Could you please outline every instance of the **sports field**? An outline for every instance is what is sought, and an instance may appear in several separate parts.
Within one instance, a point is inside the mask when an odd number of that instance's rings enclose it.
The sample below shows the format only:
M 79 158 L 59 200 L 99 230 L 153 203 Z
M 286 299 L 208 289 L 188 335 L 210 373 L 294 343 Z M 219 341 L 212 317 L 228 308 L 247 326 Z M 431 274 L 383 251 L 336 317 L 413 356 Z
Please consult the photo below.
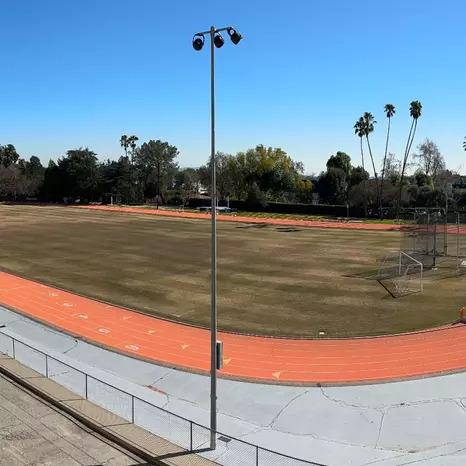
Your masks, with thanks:
M 218 320 L 220 329 L 260 334 L 317 337 L 321 331 L 328 337 L 374 335 L 402 332 L 442 325 L 457 318 L 459 308 L 465 304 L 463 289 L 466 283 L 466 277 L 424 283 L 424 293 L 393 299 L 381 285 L 374 281 L 350 278 L 346 275 L 377 268 L 387 251 L 399 249 L 401 233 L 392 232 L 290 227 L 273 225 L 220 222 L 218 226 Z M 203 326 L 209 326 L 210 298 L 210 225 L 208 221 L 57 207 L 0 206 L 1 235 L 0 266 L 5 271 L 119 305 L 171 319 Z

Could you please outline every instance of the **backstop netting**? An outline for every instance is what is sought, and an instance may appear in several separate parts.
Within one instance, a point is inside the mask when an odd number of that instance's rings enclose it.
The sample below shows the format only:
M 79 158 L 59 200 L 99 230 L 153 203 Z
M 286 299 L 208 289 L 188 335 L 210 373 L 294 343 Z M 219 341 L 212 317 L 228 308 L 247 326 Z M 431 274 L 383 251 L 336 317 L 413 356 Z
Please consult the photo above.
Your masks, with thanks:
M 407 224 L 403 234 L 402 243 L 400 249 L 430 269 L 435 269 L 439 268 L 455 270 L 457 273 L 466 272 L 466 214 L 455 212 L 448 213 L 440 209 L 413 210 L 411 223 Z

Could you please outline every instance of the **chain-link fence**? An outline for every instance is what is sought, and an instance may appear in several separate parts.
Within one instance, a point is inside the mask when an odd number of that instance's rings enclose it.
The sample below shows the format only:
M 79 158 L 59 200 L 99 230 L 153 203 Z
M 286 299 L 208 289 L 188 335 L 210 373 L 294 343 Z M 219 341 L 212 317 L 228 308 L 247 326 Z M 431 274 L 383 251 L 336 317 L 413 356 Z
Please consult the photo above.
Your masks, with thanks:
M 226 466 L 300 466 L 309 465 L 324 466 L 318 463 L 299 459 L 269 450 L 221 433 L 216 432 L 217 446 L 215 450 L 210 450 L 210 429 L 165 410 L 107 383 L 52 357 L 0 331 L 0 353 L 5 354 L 46 377 L 67 388 L 76 394 L 139 427 L 174 444 L 187 452 L 191 452 L 210 460 L 215 464 Z
M 400 249 L 430 269 L 450 269 L 458 273 L 466 272 L 466 214 L 455 212 L 449 212 L 436 208 L 424 208 L 414 210 L 406 215 L 411 216 L 412 222 L 404 231 L 402 242 Z

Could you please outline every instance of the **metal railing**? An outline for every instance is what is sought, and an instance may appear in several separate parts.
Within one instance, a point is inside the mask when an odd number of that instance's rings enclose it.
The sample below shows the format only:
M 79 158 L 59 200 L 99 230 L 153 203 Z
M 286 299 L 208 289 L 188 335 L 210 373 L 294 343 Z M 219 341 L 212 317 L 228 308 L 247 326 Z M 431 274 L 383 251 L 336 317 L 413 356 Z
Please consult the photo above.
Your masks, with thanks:
M 7 334 L 0 332 L 0 352 L 7 355 L 44 376 L 69 389 L 74 393 L 137 426 L 185 450 L 196 454 L 222 466 L 300 466 L 307 465 L 324 466 L 319 463 L 303 460 L 275 452 L 230 436 L 217 431 L 217 450 L 210 450 L 210 429 L 166 410 L 84 372 L 51 356 Z

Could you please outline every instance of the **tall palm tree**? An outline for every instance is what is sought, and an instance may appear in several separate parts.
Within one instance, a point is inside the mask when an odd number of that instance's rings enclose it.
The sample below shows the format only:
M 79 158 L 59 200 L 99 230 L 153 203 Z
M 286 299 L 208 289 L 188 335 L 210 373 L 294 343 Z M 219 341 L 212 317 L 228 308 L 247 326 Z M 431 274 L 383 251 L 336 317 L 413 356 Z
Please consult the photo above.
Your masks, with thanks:
M 131 149 L 131 165 L 133 165 L 135 152 L 137 145 L 138 144 L 136 144 L 139 139 L 137 136 L 133 135 L 129 137 L 128 136 L 127 142 L 128 140 L 128 145 Z
M 126 158 L 127 156 L 127 152 L 129 147 L 130 147 L 129 143 L 129 139 L 127 135 L 122 135 L 120 139 L 120 144 L 122 148 L 123 146 L 125 153 Z
M 466 136 L 464 139 L 463 146 L 463 148 L 466 152 Z
M 375 185 L 377 196 L 377 202 L 380 208 L 380 202 L 378 182 L 378 175 L 376 169 L 374 160 L 369 139 L 369 135 L 374 131 L 374 126 L 377 122 L 374 117 L 370 112 L 365 112 L 363 116 L 364 126 L 364 135 L 366 138 L 367 143 L 373 169 L 375 181 Z
M 410 115 L 412 118 L 412 122 L 404 155 L 401 174 L 400 179 L 400 185 L 398 207 L 398 217 L 399 217 L 404 177 L 407 166 L 410 151 L 412 146 L 416 131 L 417 127 L 417 123 L 422 113 L 422 105 L 420 101 L 412 101 L 410 104 Z
M 370 112 L 365 112 L 363 116 L 364 124 L 364 135 L 366 139 L 371 160 L 373 168 L 375 180 L 377 185 L 378 176 L 375 165 L 371 148 L 369 140 L 369 136 L 374 130 L 374 126 L 377 122 L 374 117 Z
M 385 150 L 383 162 L 381 179 L 380 190 L 380 202 L 383 203 L 383 185 L 386 168 L 386 163 L 388 152 L 390 132 L 391 123 L 391 119 L 395 114 L 395 109 L 394 105 L 390 104 L 385 104 L 384 111 L 388 120 L 387 134 Z M 383 219 L 383 210 L 381 213 Z
M 360 139 L 361 161 L 362 162 L 363 174 L 365 171 L 364 155 L 363 146 L 363 138 L 365 135 L 365 122 L 363 117 L 360 117 L 357 121 L 353 127 L 355 133 Z M 365 176 L 363 180 L 364 200 L 364 206 L 366 215 L 367 217 L 367 200 L 366 181 Z

